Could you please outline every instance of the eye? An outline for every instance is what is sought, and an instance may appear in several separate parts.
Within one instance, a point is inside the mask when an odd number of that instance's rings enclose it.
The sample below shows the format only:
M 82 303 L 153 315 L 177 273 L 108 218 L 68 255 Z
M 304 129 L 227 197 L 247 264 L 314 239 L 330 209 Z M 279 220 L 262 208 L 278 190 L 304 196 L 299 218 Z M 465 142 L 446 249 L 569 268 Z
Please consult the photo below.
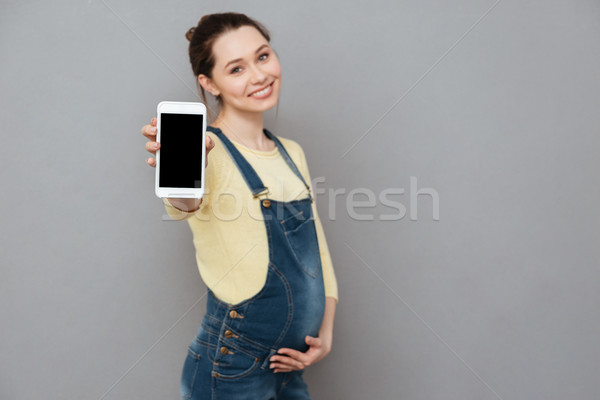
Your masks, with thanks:
M 237 73 L 241 71 L 241 67 L 235 67 L 231 69 L 230 73 L 235 74 L 233 73 Z
M 269 57 L 269 53 L 265 53 L 261 54 L 258 58 L 259 61 L 263 61 L 267 59 Z

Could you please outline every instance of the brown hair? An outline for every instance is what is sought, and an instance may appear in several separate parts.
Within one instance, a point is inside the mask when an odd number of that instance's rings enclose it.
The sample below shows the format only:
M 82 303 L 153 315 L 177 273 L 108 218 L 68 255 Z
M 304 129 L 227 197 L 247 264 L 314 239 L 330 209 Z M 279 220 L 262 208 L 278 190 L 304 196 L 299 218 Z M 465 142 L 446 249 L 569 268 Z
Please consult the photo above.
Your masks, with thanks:
M 197 80 L 198 76 L 202 74 L 212 79 L 212 72 L 215 62 L 212 46 L 218 37 L 225 33 L 239 28 L 243 26 L 251 26 L 257 29 L 268 42 L 270 42 L 270 36 L 268 31 L 263 25 L 256 21 L 241 13 L 228 12 L 226 13 L 220 13 L 204 15 L 199 21 L 197 26 L 189 29 L 185 35 L 189 43 L 189 56 L 193 72 L 196 78 L 196 83 L 199 90 L 205 103 L 207 102 L 205 92 Z M 219 105 L 222 105 L 222 100 L 220 96 L 216 96 Z

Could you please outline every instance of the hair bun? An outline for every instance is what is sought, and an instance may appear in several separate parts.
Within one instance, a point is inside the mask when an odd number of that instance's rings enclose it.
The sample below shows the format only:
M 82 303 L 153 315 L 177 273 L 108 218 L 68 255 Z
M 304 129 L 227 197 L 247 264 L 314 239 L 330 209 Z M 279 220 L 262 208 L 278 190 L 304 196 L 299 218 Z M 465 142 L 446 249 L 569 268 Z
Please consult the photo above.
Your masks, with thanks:
M 191 42 L 194 32 L 196 28 L 197 27 L 193 27 L 189 29 L 185 35 L 186 39 Z

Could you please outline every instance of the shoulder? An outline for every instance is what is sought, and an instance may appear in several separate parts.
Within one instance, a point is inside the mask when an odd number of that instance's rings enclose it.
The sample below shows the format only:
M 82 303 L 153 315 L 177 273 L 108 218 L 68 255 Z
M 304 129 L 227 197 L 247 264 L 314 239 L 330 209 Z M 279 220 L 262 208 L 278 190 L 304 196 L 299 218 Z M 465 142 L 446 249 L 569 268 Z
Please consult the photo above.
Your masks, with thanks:
M 305 157 L 304 152 L 300 144 L 294 140 L 279 136 L 277 137 L 280 141 L 292 159 L 296 162 L 305 163 Z
M 206 177 L 210 180 L 209 184 L 214 190 L 218 187 L 221 187 L 224 179 L 228 175 L 236 168 L 228 152 L 223 143 L 216 134 L 207 130 L 206 135 L 213 141 L 214 145 L 207 157 Z
M 206 135 L 212 140 L 215 145 L 209 154 L 208 158 L 210 163 L 214 161 L 220 164 L 229 160 L 229 156 L 227 150 L 222 142 L 216 134 L 212 132 L 207 130 Z
M 303 149 L 299 143 L 295 141 L 290 139 L 277 136 L 296 165 L 307 182 L 311 181 L 308 164 L 305 154 Z

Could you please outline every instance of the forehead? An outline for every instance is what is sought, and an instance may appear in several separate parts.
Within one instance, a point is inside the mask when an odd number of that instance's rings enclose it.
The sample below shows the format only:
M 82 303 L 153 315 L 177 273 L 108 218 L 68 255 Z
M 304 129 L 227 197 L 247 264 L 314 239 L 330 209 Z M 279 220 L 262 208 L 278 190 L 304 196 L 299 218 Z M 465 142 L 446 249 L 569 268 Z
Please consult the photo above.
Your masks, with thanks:
M 268 44 L 268 42 L 256 28 L 249 26 L 243 26 L 238 29 L 227 32 L 220 36 L 213 44 L 213 52 L 216 65 L 223 65 L 232 60 L 239 58 L 253 57 L 256 50 L 263 44 Z

